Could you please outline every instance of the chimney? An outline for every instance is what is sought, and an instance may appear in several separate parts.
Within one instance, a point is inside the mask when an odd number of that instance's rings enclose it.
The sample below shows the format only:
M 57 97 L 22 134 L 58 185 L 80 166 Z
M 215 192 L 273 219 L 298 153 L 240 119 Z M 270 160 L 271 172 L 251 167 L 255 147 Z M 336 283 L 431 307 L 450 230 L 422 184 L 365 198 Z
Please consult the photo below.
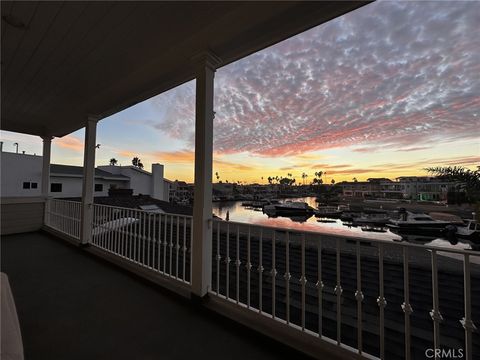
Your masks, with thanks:
M 152 197 L 156 199 L 160 200 L 169 201 L 164 198 L 164 166 L 160 164 L 152 164 Z

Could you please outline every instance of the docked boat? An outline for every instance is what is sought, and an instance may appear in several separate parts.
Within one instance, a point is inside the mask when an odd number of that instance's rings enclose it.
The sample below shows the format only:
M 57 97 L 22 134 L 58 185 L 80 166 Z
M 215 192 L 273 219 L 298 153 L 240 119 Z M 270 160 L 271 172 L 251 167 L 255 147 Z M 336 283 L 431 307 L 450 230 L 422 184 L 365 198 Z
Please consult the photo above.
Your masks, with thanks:
M 386 226 L 392 229 L 402 231 L 419 231 L 436 232 L 440 232 L 445 229 L 446 226 L 452 224 L 449 221 L 435 220 L 427 214 L 419 213 L 413 213 L 408 211 L 402 212 L 399 219 L 390 219 Z
M 464 225 L 457 225 L 451 224 L 445 227 L 445 231 L 447 235 L 453 235 L 457 237 L 472 240 L 480 240 L 480 223 L 475 220 L 470 219 L 468 220 L 464 220 Z
M 379 210 L 365 210 L 360 216 L 352 218 L 352 222 L 359 225 L 377 225 L 384 226 L 389 222 L 390 218 L 389 214 L 385 211 Z
M 268 214 L 287 214 L 291 215 L 302 214 L 314 214 L 315 209 L 310 206 L 304 202 L 297 202 L 287 201 L 287 202 L 275 204 L 268 204 L 263 207 L 263 211 Z
M 315 212 L 315 216 L 321 218 L 334 218 L 332 219 L 340 218 L 343 212 L 350 209 L 348 205 L 340 205 L 338 206 L 319 206 L 317 210 Z

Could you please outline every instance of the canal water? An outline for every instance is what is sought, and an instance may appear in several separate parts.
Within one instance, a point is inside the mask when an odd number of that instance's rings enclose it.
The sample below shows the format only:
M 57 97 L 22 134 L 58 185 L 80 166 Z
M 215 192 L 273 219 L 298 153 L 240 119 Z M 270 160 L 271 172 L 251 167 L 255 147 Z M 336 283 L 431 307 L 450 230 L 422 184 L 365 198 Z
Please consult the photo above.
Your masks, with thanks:
M 451 241 L 433 236 L 401 235 L 391 232 L 388 228 L 384 228 L 385 232 L 377 232 L 365 231 L 365 229 L 359 226 L 355 227 L 346 225 L 339 219 L 330 219 L 335 222 L 318 222 L 319 219 L 313 215 L 308 217 L 271 217 L 263 213 L 261 209 L 253 209 L 242 206 L 242 201 L 229 201 L 227 202 L 217 202 L 213 203 L 213 213 L 219 217 L 225 220 L 228 212 L 229 220 L 245 223 L 284 228 L 294 229 L 302 231 L 313 231 L 330 234 L 353 236 L 361 238 L 376 240 L 406 241 L 428 245 L 433 245 L 443 247 L 462 249 L 472 249 L 472 244 L 466 241 Z M 305 202 L 314 208 L 317 208 L 316 197 L 303 197 L 305 198 L 289 199 L 295 201 L 301 201 Z

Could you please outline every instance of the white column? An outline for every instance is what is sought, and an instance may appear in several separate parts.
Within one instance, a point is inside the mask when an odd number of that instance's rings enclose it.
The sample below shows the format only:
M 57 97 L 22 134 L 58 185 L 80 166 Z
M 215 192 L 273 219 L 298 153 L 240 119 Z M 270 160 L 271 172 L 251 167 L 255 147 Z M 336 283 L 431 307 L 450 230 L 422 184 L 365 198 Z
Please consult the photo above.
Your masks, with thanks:
M 50 185 L 50 173 L 51 151 L 51 144 L 53 137 L 49 136 L 45 136 L 41 138 L 43 139 L 42 168 L 41 196 L 46 199 L 49 195 Z
M 195 138 L 195 181 L 193 219 L 192 270 L 192 291 L 194 295 L 202 297 L 206 295 L 211 286 L 212 229 L 212 172 L 213 150 L 213 124 L 214 112 L 213 108 L 214 94 L 214 76 L 216 67 L 220 64 L 220 60 L 214 55 L 210 53 L 204 53 L 194 59 L 197 65 L 196 88 Z
M 93 211 L 94 178 L 95 166 L 96 133 L 98 118 L 94 117 L 89 117 L 86 123 L 85 131 L 84 154 L 83 179 L 82 194 L 81 234 L 80 239 L 82 244 L 89 244 L 91 241 L 92 233 Z

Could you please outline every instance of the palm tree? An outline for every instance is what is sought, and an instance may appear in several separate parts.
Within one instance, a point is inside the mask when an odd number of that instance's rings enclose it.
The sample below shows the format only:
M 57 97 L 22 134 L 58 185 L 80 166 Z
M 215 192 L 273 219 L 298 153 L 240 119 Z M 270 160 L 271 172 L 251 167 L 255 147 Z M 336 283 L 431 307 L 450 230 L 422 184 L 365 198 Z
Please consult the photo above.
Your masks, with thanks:
M 215 173 L 215 174 L 217 181 L 220 179 L 218 172 Z
M 132 165 L 140 169 L 143 169 L 144 167 L 143 163 L 142 163 L 140 158 L 138 157 L 134 157 L 132 160 Z
M 117 165 L 118 161 L 117 159 L 113 158 L 111 158 L 110 161 L 110 165 L 113 166 Z
M 358 182 L 357 178 L 355 177 L 351 180 L 353 180 L 353 182 Z
M 429 173 L 441 179 L 460 182 L 461 184 L 457 185 L 458 190 L 465 191 L 470 200 L 474 200 L 480 196 L 480 166 L 477 166 L 477 170 L 471 170 L 467 168 L 460 166 L 447 166 L 445 167 L 432 167 L 424 169 Z
M 335 181 L 332 177 L 331 184 L 334 185 L 335 183 Z

